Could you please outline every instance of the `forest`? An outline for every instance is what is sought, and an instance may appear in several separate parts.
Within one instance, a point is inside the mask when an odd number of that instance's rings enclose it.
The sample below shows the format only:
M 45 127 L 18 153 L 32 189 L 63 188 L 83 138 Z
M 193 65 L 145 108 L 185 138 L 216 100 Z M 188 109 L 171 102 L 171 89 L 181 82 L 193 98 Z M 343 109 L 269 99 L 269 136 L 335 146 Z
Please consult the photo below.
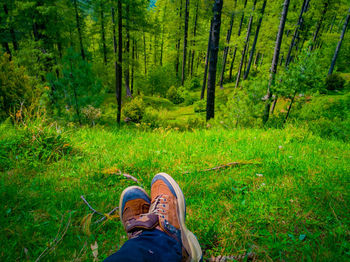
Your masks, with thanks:
M 197 237 L 203 252 L 203 261 L 350 261 L 350 186 L 350 0 L 1 0 L 0 5 L 0 219 L 0 261 L 101 261 L 118 250 L 128 240 L 117 211 L 120 195 L 127 186 L 138 185 L 149 191 L 153 176 L 161 171 L 171 174 L 181 187 L 186 199 L 186 224 Z

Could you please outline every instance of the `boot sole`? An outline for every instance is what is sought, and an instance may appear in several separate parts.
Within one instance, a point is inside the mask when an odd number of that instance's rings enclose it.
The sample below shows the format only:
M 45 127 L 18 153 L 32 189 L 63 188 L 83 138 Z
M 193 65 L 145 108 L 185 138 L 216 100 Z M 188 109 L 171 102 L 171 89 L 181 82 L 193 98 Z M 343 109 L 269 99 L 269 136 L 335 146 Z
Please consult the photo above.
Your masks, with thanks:
M 176 194 L 178 207 L 179 219 L 180 226 L 181 232 L 182 243 L 187 252 L 188 252 L 190 259 L 189 261 L 201 261 L 202 257 L 202 251 L 198 241 L 195 235 L 189 230 L 187 228 L 185 224 L 185 212 L 186 208 L 184 195 L 182 191 L 176 181 L 169 175 L 165 173 L 160 173 L 156 175 L 160 175 L 167 179 L 173 188 Z

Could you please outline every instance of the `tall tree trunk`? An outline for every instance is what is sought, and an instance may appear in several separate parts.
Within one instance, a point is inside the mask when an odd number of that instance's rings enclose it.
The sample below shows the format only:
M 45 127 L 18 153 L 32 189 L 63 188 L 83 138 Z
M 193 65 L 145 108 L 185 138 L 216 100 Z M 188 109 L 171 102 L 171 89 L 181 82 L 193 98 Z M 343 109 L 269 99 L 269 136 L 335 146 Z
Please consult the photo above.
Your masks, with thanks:
M 143 36 L 144 50 L 144 67 L 145 75 L 147 75 L 147 61 L 146 46 L 146 41 L 145 32 L 143 32 Z
M 175 68 L 176 74 L 178 77 L 179 72 L 179 68 L 180 52 L 181 39 L 179 36 L 178 41 L 176 47 L 177 52 L 176 57 Z M 179 17 L 180 21 L 179 26 L 179 34 L 181 31 L 181 26 L 182 22 L 181 24 L 182 12 L 182 0 L 180 0 L 180 4 Z
M 167 5 L 166 6 L 167 2 L 165 2 L 164 11 L 162 20 L 162 24 L 161 43 L 160 60 L 160 66 L 164 65 L 163 64 L 163 56 L 164 40 L 164 31 L 165 17 Z
M 335 14 L 332 20 L 332 22 L 330 26 L 329 33 L 332 33 L 333 28 L 336 18 L 337 18 Z
M 243 78 L 244 80 L 247 79 L 250 71 L 251 65 L 253 59 L 256 46 L 259 34 L 259 32 L 261 27 L 262 21 L 264 14 L 266 6 L 267 0 L 264 0 L 264 2 L 260 14 L 261 12 L 261 15 L 258 21 L 257 28 L 256 30 L 254 39 L 250 53 L 248 64 Z M 256 66 L 256 61 L 257 63 L 256 59 L 254 63 Z M 258 59 L 258 54 L 257 57 Z
M 124 60 L 126 63 L 125 62 L 124 75 L 124 80 L 126 93 L 127 97 L 131 97 L 130 84 L 130 65 L 129 67 L 130 59 L 130 27 L 129 23 L 130 15 L 130 6 L 128 0 L 126 3 L 126 21 L 125 28 L 126 38 L 125 53 Z
M 105 35 L 104 17 L 104 8 L 103 1 L 101 0 L 100 4 L 100 8 L 101 26 L 101 35 L 103 47 L 103 53 L 104 63 L 106 66 L 107 62 L 107 51 Z
M 210 59 L 209 68 L 208 85 L 207 98 L 206 119 L 207 121 L 214 117 L 215 105 L 215 86 L 216 76 L 217 58 L 219 46 L 220 31 L 221 23 L 221 13 L 223 4 L 223 0 L 215 0 L 213 11 L 214 14 L 212 26 L 212 34 L 210 48 Z
M 290 0 L 285 0 L 284 2 L 283 9 L 280 21 L 276 42 L 270 73 L 270 77 L 267 91 L 265 107 L 263 118 L 263 122 L 264 124 L 268 121 L 269 117 L 271 102 L 272 93 L 271 91 L 271 87 L 274 86 L 276 71 L 277 73 L 277 69 L 279 57 L 281 44 L 282 43 L 283 33 L 287 16 Z
M 310 50 L 313 50 L 314 49 L 314 45 L 316 41 L 324 19 L 329 5 L 329 0 L 328 1 L 324 3 L 324 8 L 321 15 L 319 22 L 317 24 L 316 29 L 314 34 L 312 43 L 310 47 Z
M 193 68 L 195 53 L 195 49 L 194 51 L 195 45 L 195 40 L 197 27 L 198 13 L 199 4 L 199 0 L 197 0 L 196 8 L 196 12 L 194 25 L 193 38 L 192 47 L 193 49 L 192 51 L 191 64 L 190 74 L 192 77 L 193 73 Z
M 121 107 L 122 85 L 122 7 L 121 0 L 118 0 L 117 6 L 118 24 L 118 58 L 116 57 L 117 55 L 117 44 L 115 28 L 116 27 L 115 20 L 115 16 L 114 7 L 112 7 L 112 15 L 113 33 L 113 37 L 115 60 L 115 79 L 116 89 L 117 107 L 118 105 L 117 112 L 117 123 L 120 123 L 121 113 Z
M 224 49 L 223 56 L 222 67 L 220 76 L 220 80 L 219 85 L 220 83 L 220 88 L 223 88 L 223 82 L 225 70 L 226 62 L 229 49 L 229 45 L 231 36 L 234 19 L 234 12 L 232 12 L 231 17 L 229 29 L 228 29 L 226 37 L 226 45 Z M 237 1 L 235 1 L 235 6 L 236 8 Z
M 298 34 L 299 36 L 299 29 L 301 28 L 304 21 L 302 17 L 303 17 L 303 15 L 306 11 L 308 7 L 309 3 L 310 0 L 304 0 L 303 3 L 298 20 L 289 48 L 288 53 L 286 57 L 285 64 L 286 68 L 289 65 L 291 56 L 292 50 L 295 45 L 295 39 L 296 41 Z
M 201 94 L 201 99 L 204 99 L 204 95 L 206 87 L 207 79 L 208 66 L 210 54 L 210 47 L 212 35 L 212 26 L 213 22 L 211 19 L 210 25 L 209 36 L 208 40 L 207 51 L 205 61 L 204 77 L 203 82 Z
M 134 91 L 134 68 L 135 52 L 135 43 L 136 45 L 135 39 L 133 39 L 132 54 L 131 69 L 131 95 L 133 95 Z
M 181 82 L 182 86 L 184 85 L 185 77 L 186 58 L 187 52 L 187 44 L 188 28 L 189 12 L 188 7 L 189 9 L 189 0 L 186 0 L 185 11 L 185 16 L 184 33 L 184 38 L 183 53 L 182 70 L 182 75 Z
M 253 8 L 252 9 L 252 13 L 250 16 L 249 22 L 248 25 L 247 33 L 244 46 L 242 53 L 241 61 L 240 64 L 239 69 L 237 74 L 235 88 L 237 88 L 239 84 L 242 71 L 242 69 L 244 61 L 248 46 L 251 30 L 253 18 L 253 13 L 255 9 L 256 3 L 257 0 L 254 0 Z
M 260 52 L 257 52 L 254 62 L 254 65 L 257 66 L 259 60 Z M 248 69 L 247 70 L 248 72 Z
M 232 75 L 233 67 L 236 55 L 237 49 L 237 45 L 236 45 L 234 50 L 233 55 L 231 62 L 230 69 L 229 77 L 230 81 L 232 79 Z M 237 34 L 239 39 L 239 36 L 240 38 L 243 23 L 244 17 L 244 11 L 243 11 L 239 27 L 238 34 Z M 246 0 L 244 4 L 244 9 L 246 8 L 247 0 Z
M 17 41 L 15 32 L 13 28 L 12 24 L 10 24 L 9 28 L 11 37 L 12 38 L 12 42 L 14 50 L 17 51 L 18 49 L 18 43 Z M 12 20 L 9 16 L 9 13 L 8 8 L 6 4 L 3 4 L 3 8 L 6 15 L 7 16 L 8 16 L 11 23 Z M 7 52 L 10 50 L 6 48 L 4 48 L 8 51 Z M 11 52 L 8 53 L 11 55 Z
M 82 59 L 85 60 L 85 53 L 83 45 L 82 34 L 81 30 L 80 19 L 78 11 L 77 0 L 74 0 L 74 5 L 76 21 L 78 34 L 80 46 Z
M 295 97 L 297 93 L 297 92 L 296 90 L 292 98 L 289 106 L 288 109 L 286 116 L 283 123 L 285 124 L 287 120 L 291 110 Z
M 333 57 L 332 60 L 330 68 L 328 74 L 329 75 L 333 73 L 334 68 L 337 58 L 339 51 L 341 47 L 342 43 L 346 30 L 347 26 L 349 22 L 350 14 L 350 8 L 349 8 L 347 17 L 346 18 L 343 27 L 339 42 L 338 43 Z

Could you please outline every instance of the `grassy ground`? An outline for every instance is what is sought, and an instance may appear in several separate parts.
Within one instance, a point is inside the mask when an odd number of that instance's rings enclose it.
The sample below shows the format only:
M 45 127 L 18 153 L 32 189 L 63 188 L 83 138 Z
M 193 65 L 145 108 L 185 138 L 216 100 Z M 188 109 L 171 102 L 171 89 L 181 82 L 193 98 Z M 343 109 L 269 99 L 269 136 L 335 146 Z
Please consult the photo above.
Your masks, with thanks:
M 104 223 L 90 224 L 90 211 L 80 198 L 83 194 L 93 207 L 102 212 L 108 212 L 116 206 L 123 188 L 137 183 L 116 173 L 116 169 L 135 176 L 148 192 L 152 178 L 157 172 L 167 172 L 175 178 L 182 188 L 186 198 L 188 226 L 197 236 L 207 258 L 213 255 L 237 255 L 252 251 L 256 254 L 258 260 L 301 261 L 346 261 L 350 259 L 349 232 L 349 192 L 350 144 L 320 139 L 302 130 L 289 127 L 283 130 L 228 130 L 218 129 L 183 132 L 161 129 L 146 132 L 136 129 L 88 128 L 70 129 L 59 135 L 52 133 L 45 135 L 46 129 L 15 129 L 9 126 L 0 128 L 0 146 L 2 161 L 7 156 L 8 164 L 0 174 L 0 241 L 2 249 L 0 255 L 2 261 L 35 260 L 46 248 L 53 251 L 43 259 L 54 261 L 84 261 L 93 259 L 91 244 L 98 243 L 98 258 L 102 259 L 114 252 L 126 241 L 126 235 L 118 218 L 114 218 Z M 234 161 L 248 164 L 214 171 L 200 171 Z M 61 158 L 50 157 L 60 152 L 65 152 Z M 45 150 L 51 150 L 48 157 L 43 157 Z M 22 142 L 30 134 L 26 147 Z M 93 215 L 92 221 L 99 219 L 99 215 Z

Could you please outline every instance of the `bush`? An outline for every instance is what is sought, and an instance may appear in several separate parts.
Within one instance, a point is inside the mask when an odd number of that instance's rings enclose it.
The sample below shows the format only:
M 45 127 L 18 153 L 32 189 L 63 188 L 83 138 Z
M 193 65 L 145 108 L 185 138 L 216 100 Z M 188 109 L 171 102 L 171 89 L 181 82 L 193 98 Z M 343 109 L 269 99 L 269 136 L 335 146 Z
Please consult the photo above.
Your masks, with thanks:
M 191 90 L 192 91 L 200 88 L 201 87 L 200 80 L 196 77 L 194 77 L 185 81 L 185 87 L 187 90 Z
M 298 115 L 296 111 L 297 119 L 310 121 L 313 120 L 317 120 L 321 118 L 325 118 L 331 120 L 337 118 L 344 120 L 348 118 L 350 114 L 350 94 L 345 95 L 328 96 L 326 95 L 312 98 L 311 102 L 305 104 L 300 111 Z
M 142 89 L 145 94 L 149 95 L 153 95 L 158 94 L 164 97 L 167 93 L 168 89 L 177 82 L 176 76 L 174 72 L 173 66 L 170 64 L 168 64 L 164 66 L 160 66 L 151 68 L 147 75 L 147 79 L 145 81 L 145 85 L 143 89 Z
M 145 106 L 143 101 L 142 98 L 138 97 L 136 97 L 124 105 L 122 109 L 122 112 L 125 118 L 125 121 L 129 121 L 137 123 L 139 123 L 142 119 L 144 115 L 145 111 Z
M 56 125 L 40 126 L 28 126 L 24 129 L 19 127 L 17 128 L 6 124 L 6 131 L 2 128 L 4 124 L 2 124 L 0 130 L 0 135 L 2 139 L 0 141 L 0 171 L 12 169 L 17 165 L 19 165 L 25 168 L 32 168 L 37 166 L 42 162 L 48 163 L 59 160 L 64 156 L 72 152 L 72 148 L 65 138 L 63 133 L 54 127 Z
M 194 112 L 198 113 L 205 112 L 206 110 L 206 102 L 203 98 L 202 100 L 200 100 L 194 103 Z
M 9 55 L 6 53 L 0 56 L 0 118 L 3 118 L 9 115 L 10 111 L 15 107 L 19 107 L 22 102 L 27 106 L 32 102 L 32 88 L 29 76 L 27 76 L 24 67 L 18 67 L 14 62 L 9 60 Z
M 185 99 L 183 97 L 181 91 L 177 89 L 173 86 L 171 86 L 167 92 L 167 98 L 172 102 L 175 104 L 179 104 L 183 102 L 184 102 Z
M 339 90 L 340 90 L 344 89 L 345 81 L 339 74 L 330 74 L 332 75 L 328 75 L 326 79 L 326 89 L 330 91 Z
M 88 105 L 88 106 L 82 109 L 82 112 L 85 117 L 88 121 L 90 121 L 93 126 L 95 125 L 95 121 L 98 120 L 101 116 L 101 110 L 99 108 L 95 108 L 91 105 Z

